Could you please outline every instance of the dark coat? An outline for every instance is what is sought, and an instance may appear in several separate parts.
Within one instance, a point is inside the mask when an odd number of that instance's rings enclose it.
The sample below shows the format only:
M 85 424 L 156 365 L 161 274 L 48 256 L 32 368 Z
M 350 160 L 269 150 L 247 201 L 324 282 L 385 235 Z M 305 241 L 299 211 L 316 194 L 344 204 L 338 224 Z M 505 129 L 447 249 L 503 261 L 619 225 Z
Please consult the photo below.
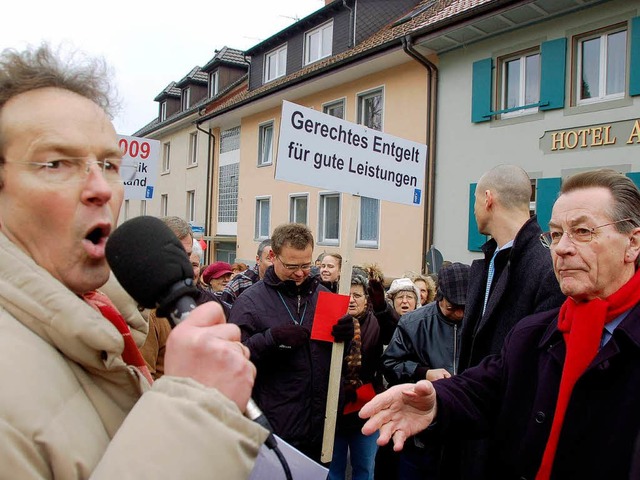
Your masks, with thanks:
M 280 281 L 271 265 L 267 270 L 264 277 L 236 299 L 229 318 L 230 323 L 236 323 L 241 329 L 243 342 L 251 351 L 251 361 L 257 366 L 257 375 L 252 396 L 266 416 L 277 434 L 297 448 L 308 454 L 319 452 L 322 440 L 332 343 L 312 340 L 301 347 L 287 351 L 279 349 L 268 331 L 273 326 L 293 324 L 292 314 L 298 324 L 311 331 L 319 291 L 324 290 L 317 277 L 308 277 L 299 287 L 292 281 Z
M 506 336 L 516 323 L 527 315 L 552 309 L 560 306 L 565 298 L 561 291 L 553 270 L 550 252 L 541 243 L 539 237 L 542 232 L 535 216 L 525 223 L 516 236 L 512 247 L 499 252 L 495 260 L 495 272 L 486 311 L 482 315 L 489 263 L 497 247 L 495 240 L 491 239 L 483 245 L 484 259 L 473 261 L 470 268 L 467 301 L 463 323 L 460 357 L 460 372 L 469 367 L 477 365 L 485 356 L 499 353 Z
M 443 368 L 453 375 L 457 373 L 457 369 L 460 339 L 459 328 L 459 322 L 450 321 L 443 315 L 438 306 L 438 302 L 434 301 L 414 311 L 407 313 L 400 318 L 397 328 L 382 358 L 385 378 L 392 385 L 409 382 L 415 382 L 425 377 L 416 373 L 420 366 L 429 369 Z
M 437 430 L 457 436 L 491 435 L 489 459 L 489 479 L 534 479 L 551 429 L 565 355 L 565 345 L 562 335 L 557 329 L 557 309 L 533 315 L 519 322 L 507 338 L 501 355 L 492 356 L 460 375 L 433 383 L 438 399 Z M 635 443 L 640 427 L 640 304 L 637 304 L 614 332 L 613 337 L 601 350 L 574 387 L 561 432 L 551 479 L 628 479 Z

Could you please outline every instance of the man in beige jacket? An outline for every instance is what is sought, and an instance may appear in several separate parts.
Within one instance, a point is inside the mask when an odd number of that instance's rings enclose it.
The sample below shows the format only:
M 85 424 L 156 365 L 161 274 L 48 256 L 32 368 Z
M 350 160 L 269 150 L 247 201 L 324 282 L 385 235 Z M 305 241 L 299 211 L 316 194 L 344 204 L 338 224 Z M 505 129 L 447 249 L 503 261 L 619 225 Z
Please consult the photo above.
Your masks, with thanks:
M 97 291 L 109 278 L 104 245 L 115 226 L 123 197 L 123 183 L 137 167 L 123 162 L 116 134 L 107 114 L 110 104 L 100 63 L 56 58 L 47 46 L 23 52 L 5 51 L 0 54 L 0 333 L 0 376 L 3 392 L 0 399 L 0 478 L 24 479 L 145 478 L 247 478 L 267 432 L 243 416 L 255 377 L 255 367 L 248 361 L 248 351 L 239 342 L 240 336 L 237 326 L 226 324 L 219 304 L 204 305 L 193 311 L 188 319 L 173 330 L 167 345 L 164 377 L 152 385 L 133 339 L 140 345 L 146 333 L 146 325 L 134 308 L 120 316 L 106 296 Z

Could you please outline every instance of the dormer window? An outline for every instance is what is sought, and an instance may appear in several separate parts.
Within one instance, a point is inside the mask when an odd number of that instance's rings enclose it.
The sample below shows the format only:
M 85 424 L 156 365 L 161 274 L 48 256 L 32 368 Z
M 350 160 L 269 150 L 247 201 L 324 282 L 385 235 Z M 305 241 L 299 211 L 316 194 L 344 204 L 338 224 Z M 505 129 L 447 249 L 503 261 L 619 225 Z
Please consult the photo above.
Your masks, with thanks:
M 265 83 L 276 79 L 285 75 L 286 71 L 287 50 L 287 46 L 286 44 L 282 46 L 266 54 L 265 53 L 264 78 Z
M 167 116 L 167 103 L 166 101 L 162 101 L 160 105 L 160 121 L 162 121 L 166 120 Z
M 331 55 L 332 54 L 333 32 L 333 21 L 330 21 L 310 31 L 305 34 L 305 53 L 304 64 L 309 64 Z
M 209 97 L 213 97 L 217 95 L 219 91 L 219 74 L 218 70 L 215 71 L 209 74 Z
M 185 88 L 182 92 L 182 110 L 184 111 L 189 109 L 190 105 L 190 88 Z

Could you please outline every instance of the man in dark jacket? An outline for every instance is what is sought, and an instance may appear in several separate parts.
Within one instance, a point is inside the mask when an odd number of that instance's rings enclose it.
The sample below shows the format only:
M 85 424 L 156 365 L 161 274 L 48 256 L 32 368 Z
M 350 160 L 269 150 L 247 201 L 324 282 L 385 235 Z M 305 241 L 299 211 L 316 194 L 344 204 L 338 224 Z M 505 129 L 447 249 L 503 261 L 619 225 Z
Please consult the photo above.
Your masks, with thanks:
M 293 223 L 279 226 L 274 231 L 271 238 L 271 258 L 273 265 L 268 268 L 263 279 L 239 296 L 231 310 L 229 322 L 237 324 L 241 328 L 243 342 L 250 350 L 252 362 L 257 366 L 257 376 L 253 391 L 253 398 L 269 420 L 276 434 L 313 459 L 319 460 L 321 449 L 331 355 L 331 343 L 309 340 L 319 292 L 327 290 L 319 284 L 319 278 L 310 276 L 314 239 L 307 226 Z M 348 324 L 343 325 L 347 330 L 334 335 L 336 341 L 349 340 L 353 335 L 354 327 L 352 317 L 346 317 Z
M 380 429 L 380 445 L 393 437 L 395 448 L 400 449 L 407 438 L 420 432 L 436 421 L 431 430 L 445 435 L 468 436 L 491 434 L 488 462 L 490 478 L 589 479 L 626 480 L 630 478 L 635 442 L 640 430 L 640 299 L 640 192 L 630 179 L 612 169 L 579 173 L 566 179 L 553 209 L 549 232 L 541 234 L 541 240 L 550 250 L 555 273 L 563 293 L 569 296 L 561 308 L 533 315 L 520 321 L 508 335 L 501 354 L 488 357 L 477 366 L 449 379 L 394 386 L 361 409 L 361 417 L 372 417 L 362 430 L 366 434 Z
M 415 382 L 425 379 L 433 381 L 457 374 L 460 338 L 459 331 L 465 308 L 468 284 L 469 266 L 461 263 L 454 263 L 440 269 L 438 276 L 438 288 L 435 301 L 402 316 L 390 342 L 382 357 L 385 378 L 392 385 L 408 382 Z M 414 437 L 401 453 L 399 461 L 399 477 L 405 480 L 418 479 L 436 479 L 438 475 L 441 442 L 421 439 Z

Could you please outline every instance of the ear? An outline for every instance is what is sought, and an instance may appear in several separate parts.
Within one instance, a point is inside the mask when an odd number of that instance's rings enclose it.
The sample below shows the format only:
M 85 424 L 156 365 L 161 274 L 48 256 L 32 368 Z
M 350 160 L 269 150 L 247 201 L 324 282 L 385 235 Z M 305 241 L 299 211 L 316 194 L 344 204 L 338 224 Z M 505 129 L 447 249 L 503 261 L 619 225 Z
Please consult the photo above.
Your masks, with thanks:
M 629 244 L 626 250 L 624 259 L 626 263 L 635 263 L 637 259 L 640 254 L 640 227 L 635 227 L 630 233 Z
M 488 209 L 492 206 L 494 201 L 493 195 L 492 191 L 487 189 L 484 193 L 485 201 L 485 205 L 486 209 Z

